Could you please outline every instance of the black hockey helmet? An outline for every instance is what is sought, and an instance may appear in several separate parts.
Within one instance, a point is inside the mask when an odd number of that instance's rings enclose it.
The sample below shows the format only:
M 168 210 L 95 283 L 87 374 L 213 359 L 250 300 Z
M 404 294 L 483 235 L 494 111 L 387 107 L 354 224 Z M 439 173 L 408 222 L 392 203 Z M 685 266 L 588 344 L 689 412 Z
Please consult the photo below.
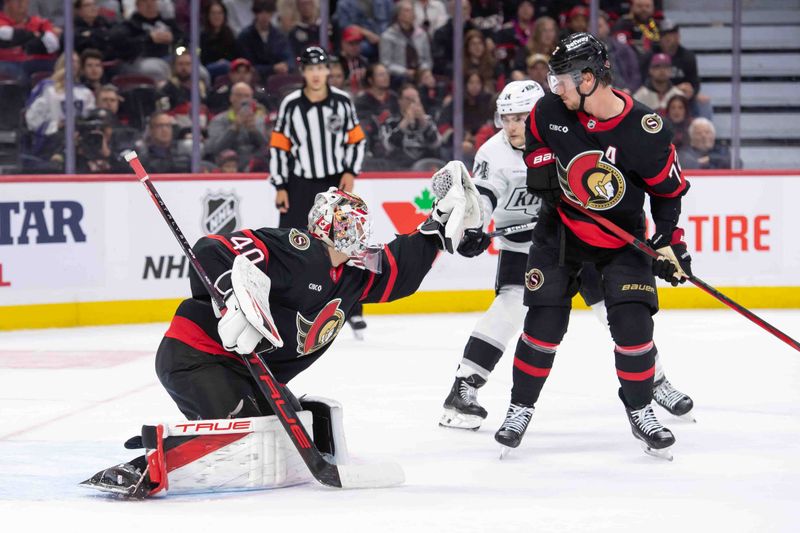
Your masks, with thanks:
M 298 59 L 301 66 L 321 64 L 329 65 L 329 59 L 328 54 L 320 47 L 316 46 L 312 46 L 306 48 Z
M 610 70 L 610 63 L 607 50 L 604 44 L 591 34 L 580 32 L 571 35 L 561 40 L 551 56 L 549 64 L 554 74 L 564 74 L 574 72 L 580 72 L 591 71 L 596 79 L 602 79 Z

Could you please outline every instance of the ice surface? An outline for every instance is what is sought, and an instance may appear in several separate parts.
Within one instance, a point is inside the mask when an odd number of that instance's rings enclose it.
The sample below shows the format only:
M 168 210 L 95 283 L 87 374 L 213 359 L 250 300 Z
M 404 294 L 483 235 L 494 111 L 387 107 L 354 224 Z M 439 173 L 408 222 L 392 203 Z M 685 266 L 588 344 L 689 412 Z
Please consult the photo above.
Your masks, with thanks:
M 656 339 L 670 381 L 695 399 L 697 424 L 679 420 L 656 407 L 657 416 L 677 434 L 674 463 L 645 456 L 631 434 L 616 392 L 617 385 L 609 336 L 589 313 L 575 312 L 524 443 L 501 462 L 493 434 L 501 421 L 509 400 L 511 356 L 508 352 L 479 396 L 490 416 L 478 433 L 437 427 L 441 406 L 477 314 L 368 317 L 367 341 L 357 342 L 346 328 L 325 357 L 290 384 L 295 394 L 312 393 L 337 399 L 345 406 L 345 426 L 351 455 L 358 461 L 398 460 L 405 468 L 407 483 L 399 488 L 342 492 L 312 484 L 286 489 L 217 495 L 173 496 L 140 502 L 119 502 L 76 486 L 98 470 L 134 456 L 121 445 L 144 424 L 178 420 L 182 417 L 155 378 L 152 355 L 165 329 L 165 324 L 0 333 L 0 527 L 4 532 L 63 531 L 175 531 L 320 532 L 383 531 L 639 531 L 798 531 L 800 491 L 800 354 L 734 313 L 726 311 L 664 311 L 657 316 Z M 800 311 L 762 311 L 763 317 L 796 338 L 800 335 Z

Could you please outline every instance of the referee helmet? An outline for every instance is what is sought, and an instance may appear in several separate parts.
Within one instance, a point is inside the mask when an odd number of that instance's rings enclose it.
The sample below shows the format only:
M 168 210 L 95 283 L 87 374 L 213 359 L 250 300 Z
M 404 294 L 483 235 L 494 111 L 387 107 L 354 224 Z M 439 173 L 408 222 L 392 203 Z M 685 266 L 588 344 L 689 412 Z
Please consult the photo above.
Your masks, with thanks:
M 312 46 L 306 48 L 298 59 L 298 63 L 302 66 L 321 64 L 329 65 L 329 58 L 326 52 L 320 47 L 316 46 Z

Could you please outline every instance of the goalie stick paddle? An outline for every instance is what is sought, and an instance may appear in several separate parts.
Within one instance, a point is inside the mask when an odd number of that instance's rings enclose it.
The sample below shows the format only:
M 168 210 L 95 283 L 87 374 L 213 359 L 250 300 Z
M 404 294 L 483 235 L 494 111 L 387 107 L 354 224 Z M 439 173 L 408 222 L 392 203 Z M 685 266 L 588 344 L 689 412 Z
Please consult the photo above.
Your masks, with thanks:
M 751 321 L 758 325 L 796 350 L 800 351 L 800 343 L 785 333 L 770 324 L 748 309 L 733 300 L 694 275 L 689 275 L 688 279 L 691 283 Z M 655 259 L 663 256 L 651 247 L 611 221 L 579 205 L 570 202 L 568 205 L 577 209 L 588 216 L 620 238 L 636 248 L 641 252 Z
M 241 359 L 252 376 L 314 478 L 323 485 L 338 488 L 378 488 L 401 484 L 404 480 L 404 474 L 399 464 L 387 463 L 356 465 L 337 465 L 328 461 L 316 447 L 308 433 L 300 422 L 292 405 L 283 389 L 260 356 L 254 353 L 248 356 L 241 355 Z M 169 226 L 195 271 L 208 292 L 215 306 L 222 312 L 226 309 L 224 301 L 197 258 L 188 242 L 153 184 L 134 151 L 128 151 L 124 157 L 147 190 L 162 216 Z
M 489 237 L 493 237 L 504 236 L 517 233 L 523 232 L 528 230 L 532 230 L 535 226 L 537 222 L 529 222 L 531 223 L 522 224 L 508 227 L 490 232 L 486 233 Z

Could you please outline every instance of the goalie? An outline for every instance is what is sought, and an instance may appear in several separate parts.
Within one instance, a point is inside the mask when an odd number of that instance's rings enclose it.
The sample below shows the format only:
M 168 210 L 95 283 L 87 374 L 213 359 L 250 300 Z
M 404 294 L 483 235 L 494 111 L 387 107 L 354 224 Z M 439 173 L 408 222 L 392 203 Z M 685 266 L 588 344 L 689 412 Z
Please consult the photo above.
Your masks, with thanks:
M 194 269 L 190 276 L 192 296 L 180 304 L 155 356 L 157 376 L 189 423 L 143 427 L 142 435 L 126 442 L 126 448 L 147 448 L 146 455 L 99 472 L 81 485 L 126 496 L 144 497 L 168 490 L 197 491 L 266 488 L 302 483 L 311 477 L 284 433 L 265 398 L 237 354 L 260 353 L 279 384 L 285 384 L 314 363 L 330 347 L 356 303 L 381 303 L 414 294 L 442 248 L 453 254 L 466 228 L 481 224 L 477 192 L 463 163 L 452 161 L 434 175 L 434 189 L 440 195 L 430 216 L 411 235 L 400 235 L 385 246 L 370 246 L 371 220 L 366 203 L 356 195 L 332 188 L 317 195 L 308 217 L 308 229 L 249 229 L 201 238 L 192 250 L 225 300 L 227 310 L 221 318 Z M 341 425 L 341 406 L 321 398 L 295 400 L 288 394 L 317 447 L 338 461 L 346 461 L 346 450 Z

